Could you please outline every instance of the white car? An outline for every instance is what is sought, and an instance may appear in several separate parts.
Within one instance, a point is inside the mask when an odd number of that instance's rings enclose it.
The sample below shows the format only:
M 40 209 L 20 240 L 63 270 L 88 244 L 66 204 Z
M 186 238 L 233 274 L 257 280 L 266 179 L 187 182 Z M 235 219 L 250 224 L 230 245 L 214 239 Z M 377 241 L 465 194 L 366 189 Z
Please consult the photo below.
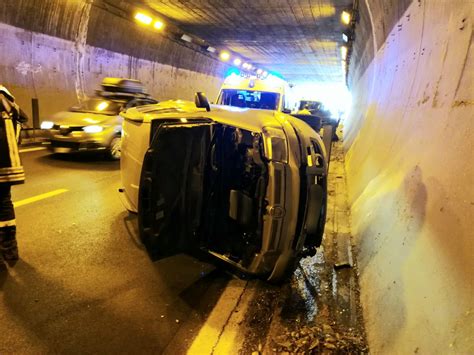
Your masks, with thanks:
M 129 109 L 124 113 L 121 167 L 122 186 L 121 190 L 122 199 L 127 209 L 138 214 L 140 236 L 153 260 L 179 253 L 201 249 L 230 264 L 241 271 L 260 276 L 272 281 L 279 280 L 295 267 L 295 261 L 305 255 L 313 255 L 321 242 L 325 226 L 327 166 L 325 150 L 320 136 L 305 123 L 291 116 L 275 111 L 209 105 L 202 95 L 197 95 L 196 104 L 179 100 Z

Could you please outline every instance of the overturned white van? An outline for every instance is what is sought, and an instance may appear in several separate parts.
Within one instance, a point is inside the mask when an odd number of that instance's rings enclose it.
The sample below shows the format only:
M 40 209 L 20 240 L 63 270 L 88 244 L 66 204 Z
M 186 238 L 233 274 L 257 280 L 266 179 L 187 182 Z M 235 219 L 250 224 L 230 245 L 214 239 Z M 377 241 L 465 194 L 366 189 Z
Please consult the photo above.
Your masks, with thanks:
M 196 104 L 177 100 L 130 109 L 122 114 L 124 118 L 121 166 L 122 183 L 121 194 L 126 208 L 138 214 L 140 236 L 153 260 L 183 252 L 202 250 L 246 273 L 257 275 L 273 281 L 280 279 L 295 267 L 295 261 L 306 255 L 312 255 L 321 243 L 325 225 L 327 189 L 326 185 L 327 167 L 325 148 L 319 135 L 303 122 L 281 112 Z

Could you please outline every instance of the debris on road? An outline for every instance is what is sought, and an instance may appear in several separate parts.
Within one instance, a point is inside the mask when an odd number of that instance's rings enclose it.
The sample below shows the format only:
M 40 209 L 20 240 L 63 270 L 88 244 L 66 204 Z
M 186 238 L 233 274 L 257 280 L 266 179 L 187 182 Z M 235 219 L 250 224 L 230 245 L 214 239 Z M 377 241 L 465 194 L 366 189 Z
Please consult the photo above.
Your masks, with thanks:
M 272 346 L 272 350 L 277 353 L 286 352 L 294 353 L 317 354 L 328 352 L 328 350 L 335 350 L 338 352 L 359 354 L 368 352 L 365 342 L 362 336 L 358 335 L 353 332 L 348 331 L 340 332 L 328 324 L 324 324 L 322 327 L 318 326 L 304 326 L 298 331 L 287 332 L 281 335 L 274 340 Z
M 337 234 L 336 238 L 337 250 L 337 259 L 335 265 L 334 263 L 334 268 L 337 270 L 344 268 L 348 268 L 353 267 L 352 247 L 350 238 L 351 238 L 350 234 L 345 233 L 343 234 Z

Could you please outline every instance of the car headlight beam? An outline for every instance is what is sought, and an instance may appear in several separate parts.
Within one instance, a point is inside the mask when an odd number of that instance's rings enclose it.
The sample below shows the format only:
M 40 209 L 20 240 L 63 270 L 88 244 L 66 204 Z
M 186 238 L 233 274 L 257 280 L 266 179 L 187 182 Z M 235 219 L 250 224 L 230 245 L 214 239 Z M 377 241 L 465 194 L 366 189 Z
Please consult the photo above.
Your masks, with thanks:
M 40 126 L 41 129 L 49 129 L 53 128 L 54 124 L 52 121 L 43 121 Z
M 91 125 L 83 127 L 83 131 L 87 133 L 98 133 L 102 132 L 104 128 L 102 126 L 96 125 Z

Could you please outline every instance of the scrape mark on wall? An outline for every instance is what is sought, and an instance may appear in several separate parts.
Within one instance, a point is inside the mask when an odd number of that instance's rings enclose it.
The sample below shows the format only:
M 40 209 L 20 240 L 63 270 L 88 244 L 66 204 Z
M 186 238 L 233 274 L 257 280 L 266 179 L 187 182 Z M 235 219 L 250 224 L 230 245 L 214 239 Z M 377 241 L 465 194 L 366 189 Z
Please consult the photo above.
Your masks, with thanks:
M 82 4 L 78 30 L 76 36 L 75 40 L 76 58 L 76 71 L 75 84 L 76 94 L 79 101 L 81 101 L 86 98 L 84 86 L 84 60 L 86 52 L 86 44 L 90 12 L 93 0 L 85 0 Z
M 466 101 L 463 100 L 459 101 L 454 101 L 451 107 L 455 107 L 466 106 L 474 105 L 474 101 Z

